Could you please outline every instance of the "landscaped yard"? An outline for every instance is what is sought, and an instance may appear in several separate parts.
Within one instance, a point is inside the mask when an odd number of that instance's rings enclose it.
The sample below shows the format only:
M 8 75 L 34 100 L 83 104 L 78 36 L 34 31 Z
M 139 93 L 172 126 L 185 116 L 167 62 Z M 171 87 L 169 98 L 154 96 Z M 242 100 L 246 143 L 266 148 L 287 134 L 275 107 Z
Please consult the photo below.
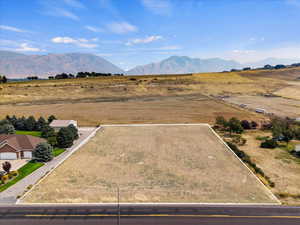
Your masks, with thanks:
M 54 149 L 53 150 L 53 156 L 56 157 L 65 151 L 65 149 L 60 148 L 56 148 Z
M 217 137 L 207 125 L 161 126 L 121 126 L 105 127 L 83 147 L 69 158 L 29 193 L 23 201 L 30 203 L 56 203 L 117 202 L 117 189 L 120 188 L 120 202 L 173 202 L 230 203 L 277 203 L 265 186 L 257 179 Z
M 41 132 L 39 131 L 26 131 L 16 130 L 16 132 L 14 133 L 18 134 L 27 135 L 31 135 L 37 137 L 41 137 Z
M 0 186 L 0 192 L 4 191 L 5 190 L 19 181 L 39 168 L 44 165 L 44 163 L 34 162 L 29 162 L 23 166 L 19 169 L 18 170 L 18 176 L 15 178 L 11 180 L 7 183 L 5 184 Z

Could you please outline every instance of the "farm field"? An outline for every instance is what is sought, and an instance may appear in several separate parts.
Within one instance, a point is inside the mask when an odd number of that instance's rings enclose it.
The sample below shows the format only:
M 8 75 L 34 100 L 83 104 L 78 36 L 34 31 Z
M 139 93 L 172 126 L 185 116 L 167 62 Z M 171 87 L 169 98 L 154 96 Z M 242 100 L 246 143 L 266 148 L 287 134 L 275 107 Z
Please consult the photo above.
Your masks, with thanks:
M 260 108 L 264 109 L 269 113 L 273 113 L 278 116 L 285 117 L 292 117 L 290 118 L 300 117 L 300 100 L 283 98 L 281 97 L 274 97 L 254 96 L 250 96 L 244 95 L 246 96 L 234 96 L 224 99 L 227 101 L 231 103 L 238 104 L 246 104 L 248 108 L 253 109 Z
M 273 193 L 277 195 L 281 202 L 285 204 L 294 205 L 299 205 L 300 200 L 298 197 L 294 198 L 291 196 L 300 196 L 299 185 L 300 187 L 300 179 L 299 175 L 300 171 L 300 159 L 298 159 L 293 156 L 285 149 L 278 148 L 274 149 L 259 148 L 261 142 L 255 138 L 258 137 L 271 136 L 271 133 L 260 131 L 249 131 L 242 136 L 247 139 L 246 145 L 239 148 L 246 152 L 251 158 L 265 173 L 275 183 L 275 187 L 272 189 Z M 285 194 L 285 197 L 281 197 L 280 194 Z
M 217 137 L 207 125 L 173 125 L 165 126 L 161 125 L 145 126 L 117 126 L 106 126 L 95 135 L 85 146 L 75 153 L 33 189 L 22 201 L 28 203 L 58 203 L 117 202 L 117 187 L 120 188 L 120 202 L 193 202 L 216 203 L 277 203 L 265 186 L 257 179 Z

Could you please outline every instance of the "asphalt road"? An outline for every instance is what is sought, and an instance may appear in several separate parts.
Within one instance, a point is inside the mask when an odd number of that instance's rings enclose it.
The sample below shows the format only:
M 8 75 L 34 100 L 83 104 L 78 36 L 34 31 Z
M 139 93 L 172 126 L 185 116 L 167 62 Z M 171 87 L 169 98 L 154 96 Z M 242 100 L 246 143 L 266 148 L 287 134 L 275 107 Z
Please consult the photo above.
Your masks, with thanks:
M 215 205 L 144 205 L 146 204 L 136 205 L 122 204 L 120 207 L 120 218 L 118 215 L 118 205 L 106 204 L 108 205 L 58 205 L 38 206 L 14 205 L 0 206 L 0 224 L 11 225 L 46 225 L 50 224 L 57 225 L 94 225 L 98 224 L 113 225 L 117 224 L 132 225 L 174 225 L 194 224 L 209 225 L 217 224 L 218 225 L 300 225 L 300 207 L 268 206 L 249 206 Z

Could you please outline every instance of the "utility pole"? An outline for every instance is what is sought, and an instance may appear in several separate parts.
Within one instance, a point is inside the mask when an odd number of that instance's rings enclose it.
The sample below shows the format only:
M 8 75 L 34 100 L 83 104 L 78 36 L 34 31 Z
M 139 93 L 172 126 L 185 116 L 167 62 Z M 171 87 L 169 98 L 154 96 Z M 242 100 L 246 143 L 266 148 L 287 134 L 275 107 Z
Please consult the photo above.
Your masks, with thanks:
M 118 225 L 120 225 L 120 189 L 118 185 Z

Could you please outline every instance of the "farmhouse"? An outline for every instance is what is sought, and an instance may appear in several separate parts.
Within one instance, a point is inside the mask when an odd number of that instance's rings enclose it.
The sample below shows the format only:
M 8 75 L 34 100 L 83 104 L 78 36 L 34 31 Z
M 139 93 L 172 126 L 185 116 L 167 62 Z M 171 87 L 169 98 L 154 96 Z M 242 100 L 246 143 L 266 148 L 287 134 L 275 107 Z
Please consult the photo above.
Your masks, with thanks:
M 300 144 L 298 145 L 296 145 L 295 148 L 296 153 L 300 153 Z
M 62 128 L 67 127 L 72 124 L 76 127 L 77 127 L 77 121 L 73 120 L 54 120 L 50 123 L 50 127 L 55 128 L 53 129 L 57 132 Z
M 45 140 L 41 138 L 36 137 L 29 135 L 20 135 L 14 134 L 12 135 L 0 135 L 0 159 L 8 160 L 17 159 L 31 159 L 32 157 L 32 153 L 35 149 L 36 146 L 40 143 L 45 142 Z

